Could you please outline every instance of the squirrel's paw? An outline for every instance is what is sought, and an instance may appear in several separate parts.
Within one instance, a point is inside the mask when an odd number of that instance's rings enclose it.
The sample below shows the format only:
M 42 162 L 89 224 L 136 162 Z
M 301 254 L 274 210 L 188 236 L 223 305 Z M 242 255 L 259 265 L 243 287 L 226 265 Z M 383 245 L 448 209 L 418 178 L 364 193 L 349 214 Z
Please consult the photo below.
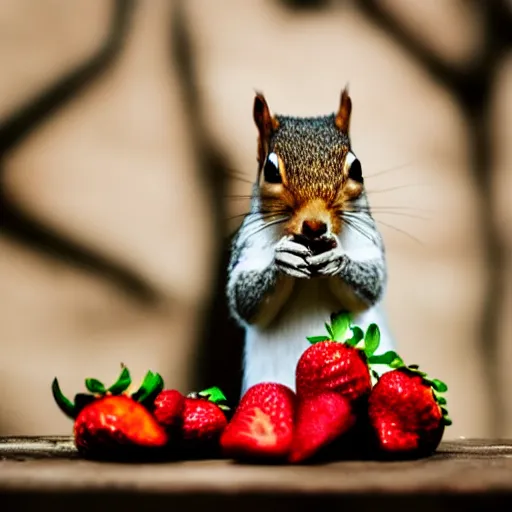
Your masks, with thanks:
M 278 270 L 283 273 L 292 277 L 301 278 L 309 278 L 311 274 L 306 258 L 312 254 L 310 249 L 288 238 L 283 238 L 277 245 L 275 251 L 275 264 Z
M 309 266 L 312 275 L 325 276 L 332 276 L 340 274 L 347 261 L 347 257 L 339 245 L 333 249 L 319 254 L 306 257 L 306 261 Z

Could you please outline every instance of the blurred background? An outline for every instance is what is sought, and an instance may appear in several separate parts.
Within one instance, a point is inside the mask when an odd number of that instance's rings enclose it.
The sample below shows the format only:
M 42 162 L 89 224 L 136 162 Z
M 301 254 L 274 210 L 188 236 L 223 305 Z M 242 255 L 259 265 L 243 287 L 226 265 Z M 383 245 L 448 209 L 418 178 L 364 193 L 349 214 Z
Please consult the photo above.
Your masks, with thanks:
M 512 230 L 512 174 L 512 3 L 506 0 L 214 0 L 0 0 L 0 284 L 0 434 L 70 434 L 71 424 L 57 409 L 49 391 L 53 377 L 58 375 L 63 391 L 72 397 L 89 375 L 110 382 L 116 378 L 122 361 L 138 381 L 150 367 L 164 376 L 167 386 L 187 391 L 219 384 L 232 401 L 238 398 L 242 335 L 228 319 L 224 296 L 226 248 L 249 203 L 245 197 L 256 172 L 256 130 L 251 119 L 254 90 L 263 91 L 273 112 L 294 115 L 323 115 L 337 110 L 340 91 L 348 82 L 353 102 L 351 134 L 354 149 L 362 163 L 370 198 L 387 247 L 390 274 L 386 305 L 402 356 L 449 384 L 448 403 L 454 423 L 445 438 L 512 436 L 512 314 Z

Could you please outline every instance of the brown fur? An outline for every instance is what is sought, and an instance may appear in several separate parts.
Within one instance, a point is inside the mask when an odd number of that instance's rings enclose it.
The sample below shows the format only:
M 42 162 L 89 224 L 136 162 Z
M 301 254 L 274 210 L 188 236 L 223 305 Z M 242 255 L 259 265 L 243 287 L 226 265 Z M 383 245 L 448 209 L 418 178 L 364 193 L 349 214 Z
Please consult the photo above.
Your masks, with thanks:
M 263 94 L 257 92 L 255 99 L 253 109 L 253 118 L 259 132 L 258 143 L 258 153 L 257 157 L 260 169 L 268 152 L 269 146 L 269 142 L 274 132 L 279 128 L 279 124 L 276 118 L 272 115 L 265 98 Z
M 310 118 L 302 118 L 283 116 L 273 116 L 263 95 L 257 94 L 254 105 L 254 119 L 259 132 L 258 147 L 260 194 L 263 211 L 290 212 L 292 216 L 285 229 L 288 234 L 301 234 L 303 221 L 324 222 L 331 226 L 331 231 L 337 235 L 342 228 L 339 211 L 350 206 L 350 202 L 358 198 L 364 191 L 363 185 L 348 178 L 347 154 L 350 149 L 349 128 L 352 105 L 346 88 L 342 93 L 338 112 L 327 116 Z M 261 174 L 266 157 L 271 152 L 277 153 L 282 184 L 270 184 L 265 182 Z
M 335 123 L 339 130 L 348 135 L 349 131 L 350 124 L 350 120 L 352 108 L 352 104 L 351 99 L 348 93 L 348 89 L 346 87 L 342 92 L 341 97 L 340 106 L 335 118 Z

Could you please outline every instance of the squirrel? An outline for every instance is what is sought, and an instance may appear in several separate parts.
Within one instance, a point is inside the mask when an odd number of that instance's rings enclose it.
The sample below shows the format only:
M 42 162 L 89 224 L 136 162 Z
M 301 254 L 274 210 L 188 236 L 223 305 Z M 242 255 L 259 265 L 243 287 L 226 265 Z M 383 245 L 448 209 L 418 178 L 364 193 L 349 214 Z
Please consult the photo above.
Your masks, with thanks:
M 346 311 L 351 313 L 354 323 L 365 329 L 371 323 L 378 323 L 381 333 L 380 351 L 393 350 L 395 345 L 387 321 L 382 302 L 387 282 L 387 265 L 383 240 L 372 215 L 365 189 L 361 163 L 352 150 L 349 134 L 352 102 L 345 86 L 337 113 L 318 117 L 295 117 L 272 114 L 263 93 L 256 92 L 253 108 L 253 119 L 258 131 L 257 152 L 258 172 L 252 190 L 250 211 L 244 218 L 233 238 L 228 270 L 226 291 L 230 314 L 245 331 L 242 392 L 257 383 L 268 381 L 279 382 L 295 390 L 295 371 L 298 360 L 310 344 L 306 337 L 323 333 L 325 323 L 333 312 Z

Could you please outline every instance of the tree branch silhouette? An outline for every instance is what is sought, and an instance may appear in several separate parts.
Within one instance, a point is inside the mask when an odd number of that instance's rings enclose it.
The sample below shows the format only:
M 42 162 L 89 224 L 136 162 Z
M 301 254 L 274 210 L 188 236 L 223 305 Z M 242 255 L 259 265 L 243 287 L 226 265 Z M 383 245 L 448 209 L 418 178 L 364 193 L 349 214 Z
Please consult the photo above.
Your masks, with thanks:
M 119 54 L 125 39 L 134 5 L 134 0 L 114 0 L 112 4 L 113 11 L 108 36 L 97 52 L 87 61 L 68 73 L 15 112 L 0 124 L 0 201 L 2 233 L 15 241 L 54 259 L 98 275 L 116 285 L 143 303 L 150 303 L 157 300 L 157 294 L 149 284 L 133 271 L 114 262 L 66 236 L 55 229 L 46 225 L 32 214 L 25 210 L 10 197 L 2 177 L 5 170 L 4 160 L 8 153 L 23 142 L 31 133 L 42 125 L 52 115 L 73 100 L 104 73 Z
M 226 153 L 208 132 L 204 111 L 202 107 L 195 67 L 195 55 L 192 30 L 185 11 L 183 0 L 176 2 L 171 33 L 172 37 L 171 45 L 180 80 L 181 93 L 186 106 L 194 151 L 199 158 L 198 169 L 204 185 L 209 192 L 212 202 L 212 209 L 211 213 L 214 223 L 216 245 L 215 250 L 216 259 L 214 263 L 215 273 L 210 299 L 199 336 L 199 346 L 195 362 L 194 389 L 203 389 L 212 385 L 220 386 L 230 399 L 238 399 L 241 388 L 241 368 L 243 341 L 243 332 L 230 318 L 225 291 L 229 253 L 229 247 L 225 240 L 227 217 L 225 202 L 227 179 L 226 169 L 231 169 Z
M 505 252 L 492 189 L 492 171 L 495 163 L 491 135 L 491 100 L 500 64 L 512 47 L 512 15 L 509 3 L 504 0 L 472 0 L 473 8 L 478 9 L 483 33 L 480 50 L 468 64 L 448 64 L 416 36 L 412 28 L 405 25 L 384 8 L 377 0 L 360 0 L 357 5 L 370 21 L 389 35 L 417 62 L 427 70 L 433 79 L 448 90 L 457 103 L 468 127 L 468 145 L 470 153 L 471 174 L 477 193 L 480 223 L 479 230 L 484 246 L 486 269 L 486 283 L 483 297 L 479 339 L 481 344 L 481 352 L 488 390 L 487 396 L 491 403 L 492 418 L 491 423 L 491 435 L 499 437 L 503 423 L 503 411 L 507 398 L 501 390 L 499 375 L 495 370 L 499 361 L 499 347 L 498 343 L 500 310 L 504 300 L 505 266 Z

